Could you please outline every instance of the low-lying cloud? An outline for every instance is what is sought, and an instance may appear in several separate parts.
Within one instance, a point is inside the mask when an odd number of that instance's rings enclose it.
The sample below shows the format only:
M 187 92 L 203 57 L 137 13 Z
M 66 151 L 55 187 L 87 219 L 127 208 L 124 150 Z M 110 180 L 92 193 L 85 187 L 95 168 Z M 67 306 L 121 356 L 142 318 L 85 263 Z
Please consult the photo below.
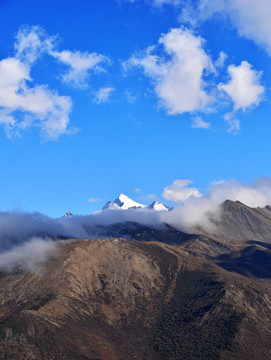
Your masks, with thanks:
M 26 242 L 11 248 L 11 249 L 0 254 L 0 271 L 7 271 L 9 272 L 19 268 L 22 269 L 32 271 L 39 271 L 43 262 L 47 260 L 51 254 L 57 252 L 57 247 L 56 242 L 49 238 L 45 239 L 35 237 Z
M 201 196 L 195 197 L 188 186 L 186 192 L 191 194 L 186 200 L 179 198 L 179 191 L 185 192 L 185 187 L 176 187 L 175 193 L 176 193 L 175 201 L 177 206 L 175 206 L 172 212 L 162 214 L 161 220 L 181 230 L 189 232 L 191 231 L 193 227 L 199 226 L 208 231 L 214 231 L 214 224 L 210 219 L 215 217 L 218 220 L 220 216 L 221 205 L 225 200 L 239 201 L 251 207 L 263 207 L 271 203 L 271 178 L 259 178 L 251 184 L 242 183 L 235 180 L 213 182 L 207 190 L 206 194 Z M 171 196 L 174 200 L 174 194 L 172 190 Z M 193 187 L 193 193 L 198 189 L 194 188 Z M 174 187 L 171 184 L 171 191 Z M 191 183 L 187 182 L 187 186 Z M 173 185 L 177 182 L 175 181 Z
M 147 208 L 122 210 L 110 209 L 83 216 L 75 215 L 53 219 L 39 213 L 9 212 L 0 212 L 0 271 L 11 271 L 19 266 L 27 270 L 37 270 L 40 263 L 46 260 L 50 254 L 57 250 L 56 240 L 60 238 L 85 238 L 98 237 L 100 227 L 131 222 L 155 228 L 164 228 L 166 223 L 179 230 L 186 232 L 194 232 L 196 226 L 208 231 L 215 231 L 215 225 L 212 219 L 219 220 L 221 205 L 225 200 L 239 201 L 251 207 L 263 207 L 271 203 L 271 178 L 266 177 L 257 180 L 250 184 L 245 184 L 234 180 L 213 182 L 204 194 L 195 187 L 191 187 L 192 180 L 177 180 L 165 188 L 163 196 L 176 203 L 173 211 L 154 211 Z M 109 236 L 113 236 L 109 227 L 107 232 Z

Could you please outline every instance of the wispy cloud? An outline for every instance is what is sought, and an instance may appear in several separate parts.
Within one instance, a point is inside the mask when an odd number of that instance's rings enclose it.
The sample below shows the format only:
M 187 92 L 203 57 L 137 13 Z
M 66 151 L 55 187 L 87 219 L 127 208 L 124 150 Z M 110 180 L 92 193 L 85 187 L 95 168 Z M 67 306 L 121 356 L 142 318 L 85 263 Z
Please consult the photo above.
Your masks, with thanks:
M 156 201 L 158 200 L 158 196 L 154 194 L 145 194 L 147 195 L 142 195 L 138 196 L 138 198 L 137 199 L 144 202 L 151 200 L 152 201 Z
M 25 270 L 32 271 L 36 272 L 41 270 L 41 266 L 52 254 L 57 252 L 57 245 L 55 240 L 49 239 L 45 239 L 34 237 L 24 243 L 14 247 L 7 251 L 0 253 L 0 271 L 6 271 L 10 272 L 14 270 L 19 267 Z
M 100 104 L 106 103 L 110 101 L 110 98 L 112 94 L 115 90 L 114 88 L 110 87 L 102 87 L 104 88 L 100 88 L 98 91 L 94 92 L 94 102 L 99 105 Z
M 99 202 L 103 201 L 103 199 L 94 197 L 90 197 L 88 200 L 88 202 L 92 203 Z
M 146 2 L 147 3 L 155 7 L 161 7 L 165 5 L 178 6 L 182 3 L 182 0 L 145 0 Z M 127 2 L 128 3 L 136 3 L 140 0 L 116 0 L 117 3 Z
M 209 122 L 204 121 L 201 117 L 197 116 L 192 119 L 193 121 L 191 126 L 193 127 L 191 128 L 199 128 L 206 129 L 210 129 L 211 125 Z
M 64 50 L 62 51 L 51 51 L 50 54 L 61 63 L 65 64 L 69 68 L 68 71 L 62 74 L 62 78 L 63 82 L 76 87 L 87 87 L 87 81 L 90 75 L 90 72 L 103 72 L 105 71 L 101 64 L 104 63 L 109 63 L 109 59 L 103 55 L 95 53 L 91 53 L 85 52 Z
M 143 193 L 142 192 L 142 189 L 138 188 L 134 188 L 134 190 L 133 191 L 139 194 Z

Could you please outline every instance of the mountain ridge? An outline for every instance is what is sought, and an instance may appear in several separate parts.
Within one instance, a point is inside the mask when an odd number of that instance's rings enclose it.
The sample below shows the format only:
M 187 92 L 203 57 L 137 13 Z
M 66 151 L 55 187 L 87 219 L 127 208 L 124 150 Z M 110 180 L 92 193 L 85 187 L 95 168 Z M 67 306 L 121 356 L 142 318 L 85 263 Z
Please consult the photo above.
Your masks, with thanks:
M 148 205 L 141 204 L 133 200 L 127 196 L 121 193 L 113 202 L 109 201 L 106 202 L 106 203 L 101 210 L 101 211 L 106 210 L 110 210 L 119 209 L 123 210 L 134 209 L 148 209 L 156 211 L 167 211 L 171 208 L 170 207 L 158 201 L 155 201 Z

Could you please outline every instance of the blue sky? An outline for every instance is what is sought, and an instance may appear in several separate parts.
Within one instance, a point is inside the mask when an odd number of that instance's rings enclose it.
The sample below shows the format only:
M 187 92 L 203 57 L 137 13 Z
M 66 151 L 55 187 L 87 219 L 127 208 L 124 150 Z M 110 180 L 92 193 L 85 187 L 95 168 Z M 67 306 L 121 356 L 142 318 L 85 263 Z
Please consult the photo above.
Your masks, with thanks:
M 108 200 L 113 200 L 121 192 L 141 202 L 149 203 L 156 198 L 171 204 L 190 188 L 193 195 L 196 189 L 203 195 L 212 182 L 233 179 L 241 183 L 252 183 L 256 178 L 270 177 L 270 141 L 271 27 L 270 23 L 271 9 L 270 0 L 236 0 L 184 1 L 178 0 L 139 0 L 61 1 L 1 0 L 0 5 L 0 147 L 1 155 L 0 210 L 22 209 L 28 211 L 39 211 L 55 217 L 60 216 L 68 210 L 80 214 L 89 213 L 101 207 Z M 171 187 L 177 195 L 171 196 L 163 189 Z M 175 182 L 184 179 L 192 181 Z

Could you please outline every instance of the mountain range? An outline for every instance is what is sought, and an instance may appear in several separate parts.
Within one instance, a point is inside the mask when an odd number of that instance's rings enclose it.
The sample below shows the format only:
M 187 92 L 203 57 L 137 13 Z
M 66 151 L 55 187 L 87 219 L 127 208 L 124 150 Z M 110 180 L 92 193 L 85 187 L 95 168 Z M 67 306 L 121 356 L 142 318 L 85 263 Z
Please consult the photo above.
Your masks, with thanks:
M 141 208 L 154 210 L 157 211 L 166 211 L 170 210 L 170 207 L 158 201 L 155 201 L 148 205 L 144 205 L 136 202 L 125 195 L 121 193 L 113 202 L 109 201 L 105 204 L 102 210 L 106 210 L 111 209 L 109 210 L 116 209 L 124 210 L 133 209 L 137 209 Z
M 167 224 L 160 228 L 140 224 L 132 221 L 96 226 L 97 236 L 90 239 L 56 239 L 58 250 L 51 253 L 49 260 L 39 263 L 39 271 L 29 271 L 21 266 L 11 272 L 0 272 L 0 349 L 1 359 L 58 359 L 125 360 L 129 359 L 152 360 L 173 360 L 194 359 L 211 360 L 222 359 L 226 360 L 271 359 L 271 207 L 251 208 L 239 202 L 227 200 L 222 204 L 220 217 L 212 219 L 214 226 L 211 232 L 199 227 L 193 229 L 193 233 L 185 233 Z M 121 210 L 139 207 L 137 203 L 129 201 L 121 194 L 112 204 Z

